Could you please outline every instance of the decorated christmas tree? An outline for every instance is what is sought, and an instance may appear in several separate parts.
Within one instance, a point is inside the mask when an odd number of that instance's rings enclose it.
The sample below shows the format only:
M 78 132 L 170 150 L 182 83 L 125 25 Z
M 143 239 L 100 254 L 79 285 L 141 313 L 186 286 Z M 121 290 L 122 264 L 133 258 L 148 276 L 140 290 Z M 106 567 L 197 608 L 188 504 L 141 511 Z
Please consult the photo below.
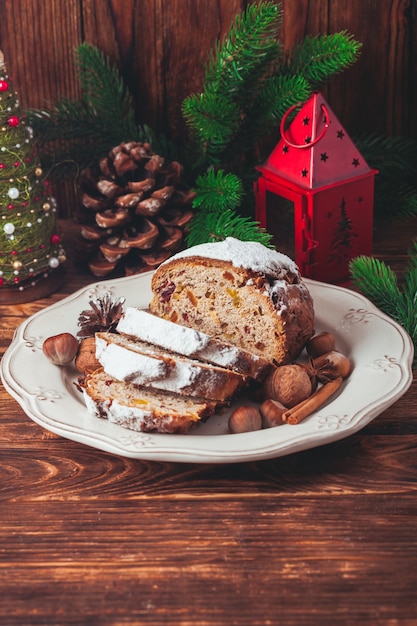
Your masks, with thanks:
M 26 125 L 17 94 L 7 73 L 3 55 L 0 50 L 0 261 L 0 303 L 14 303 L 27 301 L 46 296 L 59 287 L 62 281 L 62 265 L 65 260 L 65 256 L 57 226 L 57 214 L 55 200 L 51 197 L 49 186 L 37 157 L 30 127 Z

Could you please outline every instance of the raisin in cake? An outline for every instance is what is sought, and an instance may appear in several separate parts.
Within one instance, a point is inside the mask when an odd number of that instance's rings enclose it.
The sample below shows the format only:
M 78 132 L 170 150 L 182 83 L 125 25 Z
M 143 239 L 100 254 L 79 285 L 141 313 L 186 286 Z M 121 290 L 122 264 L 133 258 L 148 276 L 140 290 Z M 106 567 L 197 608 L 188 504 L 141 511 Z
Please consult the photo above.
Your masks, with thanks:
M 234 238 L 228 238 L 223 241 L 198 245 L 178 253 L 158 267 L 152 278 L 152 288 L 153 296 L 149 306 L 151 313 L 169 320 L 201 331 L 213 337 L 219 338 L 279 364 L 291 362 L 299 353 L 314 333 L 314 308 L 312 298 L 296 264 L 288 257 L 257 242 L 244 242 Z

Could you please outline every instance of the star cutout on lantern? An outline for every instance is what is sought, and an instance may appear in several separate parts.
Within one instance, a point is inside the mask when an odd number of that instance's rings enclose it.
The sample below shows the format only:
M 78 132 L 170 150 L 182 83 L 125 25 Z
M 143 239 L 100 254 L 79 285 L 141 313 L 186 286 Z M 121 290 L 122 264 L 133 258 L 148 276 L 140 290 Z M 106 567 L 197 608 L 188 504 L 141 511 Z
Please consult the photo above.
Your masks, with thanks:
M 301 172 L 301 174 L 303 178 L 307 177 L 308 171 L 305 167 Z
M 286 154 L 289 152 L 289 147 L 288 145 L 284 145 L 283 148 L 283 153 Z
M 329 157 L 328 157 L 327 153 L 321 153 L 321 157 L 320 155 L 321 161 L 325 162 L 327 161 Z
M 307 116 L 305 117 L 304 117 L 303 121 L 303 125 L 305 125 L 305 126 L 309 124 L 310 120 L 311 119 Z
M 359 165 L 359 159 L 357 158 L 353 158 L 352 163 L 352 164 L 354 167 L 358 167 Z
M 311 137 L 309 136 L 308 135 L 305 139 L 305 143 L 307 144 L 311 143 Z
M 326 216 L 328 220 L 329 218 L 329 221 L 332 217 L 332 213 L 329 211 Z
M 343 139 L 343 138 L 345 134 L 343 131 L 344 130 L 338 130 L 337 133 L 337 138 L 339 139 Z
M 358 202 L 360 205 L 363 201 L 364 200 L 362 196 L 359 196 L 357 202 L 358 200 Z

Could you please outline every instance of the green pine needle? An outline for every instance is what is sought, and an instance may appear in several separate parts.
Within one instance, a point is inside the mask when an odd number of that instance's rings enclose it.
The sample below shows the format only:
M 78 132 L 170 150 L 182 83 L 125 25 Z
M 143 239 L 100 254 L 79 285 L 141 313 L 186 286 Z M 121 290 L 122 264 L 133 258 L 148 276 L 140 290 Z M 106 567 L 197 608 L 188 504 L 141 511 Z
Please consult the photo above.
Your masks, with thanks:
M 249 5 L 247 10 L 238 15 L 229 32 L 222 42 L 216 44 L 210 56 L 206 69 L 202 92 L 188 96 L 182 104 L 182 113 L 191 131 L 191 139 L 198 148 L 200 155 L 194 166 L 208 166 L 228 160 L 228 155 L 233 155 L 242 150 L 242 133 L 253 142 L 253 133 L 248 132 L 248 119 L 253 114 L 256 101 L 264 88 L 266 79 L 272 74 L 281 57 L 281 46 L 278 39 L 278 32 L 282 16 L 281 3 L 267 2 Z
M 106 118 L 113 122 L 115 118 L 119 121 L 123 120 L 123 124 L 130 129 L 134 127 L 134 107 L 132 98 L 118 70 L 101 51 L 91 44 L 83 43 L 76 50 L 76 60 L 81 88 L 85 99 L 100 117 Z
M 362 136 L 356 139 L 356 145 L 369 165 L 379 171 L 375 181 L 375 215 L 404 218 L 417 215 L 417 140 L 397 136 L 391 137 L 372 134 L 366 136 Z
M 82 99 L 75 101 L 65 98 L 57 99 L 48 110 L 27 110 L 27 118 L 37 137 L 40 158 L 45 169 L 50 171 L 50 178 L 58 179 L 73 173 L 98 160 L 112 148 L 124 141 L 149 141 L 155 150 L 164 157 L 173 159 L 179 151 L 165 138 L 156 136 L 148 126 L 135 125 L 133 100 L 118 70 L 99 49 L 89 44 L 81 44 L 75 51 L 77 70 L 82 90 Z
M 221 213 L 206 211 L 198 212 L 191 221 L 190 230 L 187 239 L 187 244 L 189 247 L 203 243 L 220 241 L 230 236 L 245 241 L 257 241 L 268 247 L 272 247 L 271 242 L 271 236 L 254 221 L 249 218 L 242 217 L 235 211 L 231 209 L 227 209 Z
M 309 35 L 299 44 L 294 48 L 288 60 L 288 68 L 291 73 L 295 73 L 303 75 L 314 88 L 318 88 L 332 76 L 346 69 L 355 63 L 358 58 L 362 44 L 354 39 L 346 30 L 335 34 L 324 34 L 313 36 Z
M 211 55 L 206 69 L 205 82 L 212 89 L 218 92 L 222 89 L 230 90 L 231 86 L 233 98 L 238 92 L 246 91 L 246 87 L 253 82 L 258 70 L 263 73 L 274 65 L 281 52 L 281 48 L 278 38 L 278 33 L 282 18 L 282 3 L 261 2 L 256 5 L 249 5 L 246 10 L 237 15 L 228 33 L 221 42 L 216 44 Z M 247 92 L 246 97 L 251 96 Z
M 400 290 L 397 283 L 397 277 L 390 267 L 378 259 L 373 257 L 360 256 L 353 259 L 350 264 L 350 270 L 352 279 L 357 288 L 365 294 L 377 307 L 386 312 L 392 317 L 396 317 L 398 304 L 402 298 Z
M 210 168 L 204 175 L 200 175 L 197 179 L 195 188 L 196 196 L 193 202 L 193 207 L 212 212 L 220 212 L 236 208 L 242 200 L 244 192 L 242 181 L 235 175 L 230 173 L 226 173 L 222 170 L 216 171 Z
M 350 272 L 353 284 L 376 306 L 400 324 L 410 336 L 415 349 L 415 355 L 417 355 L 417 243 L 415 242 L 414 247 L 410 254 L 410 264 L 400 289 L 396 275 L 392 269 L 383 262 L 373 257 L 359 256 L 350 261 Z

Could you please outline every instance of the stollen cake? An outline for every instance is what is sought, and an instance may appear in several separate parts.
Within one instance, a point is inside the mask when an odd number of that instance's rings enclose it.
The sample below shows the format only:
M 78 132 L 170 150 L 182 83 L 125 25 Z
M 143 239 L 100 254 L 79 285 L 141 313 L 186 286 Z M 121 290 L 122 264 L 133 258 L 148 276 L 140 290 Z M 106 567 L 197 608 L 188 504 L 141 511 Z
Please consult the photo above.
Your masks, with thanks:
M 285 255 L 255 242 L 245 242 L 230 237 L 222 241 L 198 245 L 175 254 L 157 268 L 153 276 L 151 285 L 153 294 L 149 307 L 151 313 L 176 323 L 193 328 L 242 348 L 278 365 L 288 363 L 297 357 L 314 332 L 314 307 L 312 298 L 295 262 Z
M 133 307 L 126 307 L 116 328 L 117 332 L 163 348 L 187 357 L 230 369 L 257 381 L 264 379 L 273 367 L 271 362 L 259 356 L 226 342 L 211 337 L 205 333 L 170 321 L 156 316 L 146 310 Z
M 161 349 L 151 344 L 119 334 L 108 332 L 99 332 L 95 334 L 96 342 L 96 357 L 105 372 L 116 379 L 147 387 L 210 400 L 220 403 L 228 402 L 236 392 L 246 384 L 246 378 L 240 374 L 227 369 L 204 363 Z
M 107 419 L 111 422 L 131 430 L 145 432 L 176 433 L 184 433 L 194 426 L 214 413 L 216 406 L 214 402 L 181 396 L 152 389 L 141 388 L 126 382 L 120 382 L 107 374 L 101 368 L 85 376 L 80 386 L 88 412 L 95 417 Z

